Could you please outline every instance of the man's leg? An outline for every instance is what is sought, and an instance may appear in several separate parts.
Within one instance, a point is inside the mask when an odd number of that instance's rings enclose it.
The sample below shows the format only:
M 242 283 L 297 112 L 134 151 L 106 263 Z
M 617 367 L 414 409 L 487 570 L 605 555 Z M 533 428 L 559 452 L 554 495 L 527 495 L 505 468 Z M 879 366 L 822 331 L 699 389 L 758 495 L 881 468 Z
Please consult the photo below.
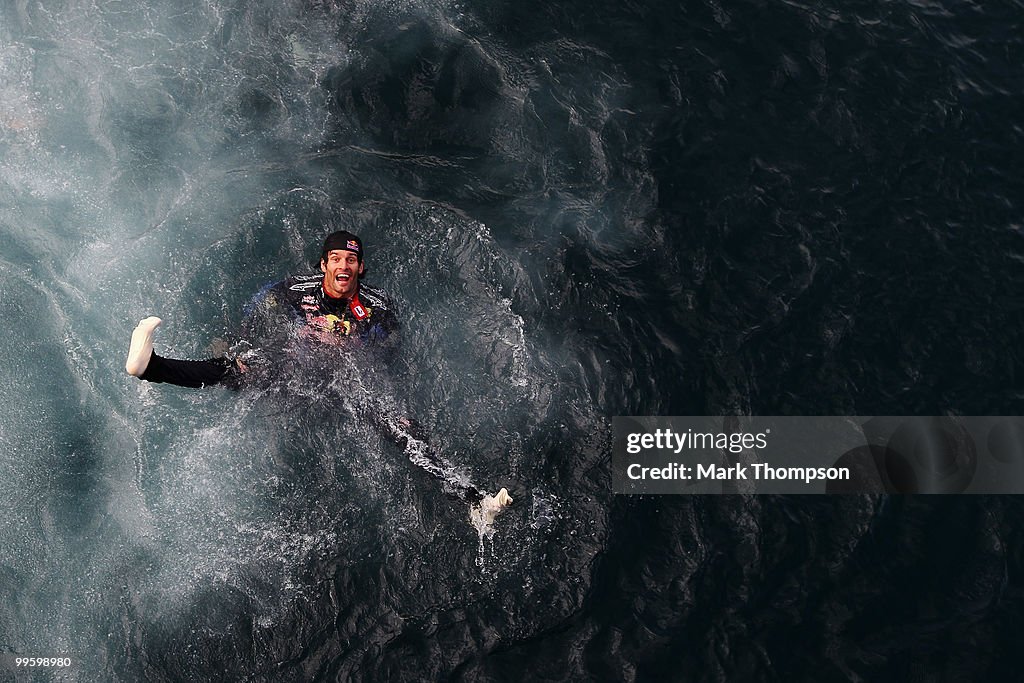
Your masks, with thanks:
M 156 383 L 167 383 L 190 388 L 200 388 L 222 383 L 236 375 L 238 368 L 234 362 L 226 358 L 216 358 L 204 360 L 181 360 L 161 357 L 153 353 L 147 368 L 139 379 Z
M 491 495 L 462 477 L 451 476 L 455 469 L 430 444 L 428 434 L 418 422 L 402 417 L 388 416 L 378 405 L 376 410 L 372 410 L 368 413 L 378 427 L 406 452 L 412 462 L 446 483 L 464 501 L 471 504 L 471 517 L 483 524 L 490 524 L 496 515 L 512 504 L 513 500 L 506 488 L 501 488 L 496 495 Z
M 226 358 L 217 358 L 199 361 L 181 360 L 160 357 L 153 352 L 153 339 L 156 329 L 163 321 L 157 317 L 150 317 L 141 321 L 134 330 L 125 366 L 128 373 L 143 380 L 156 383 L 167 383 L 192 388 L 198 388 L 218 384 L 230 379 L 235 379 L 239 369 L 236 363 Z

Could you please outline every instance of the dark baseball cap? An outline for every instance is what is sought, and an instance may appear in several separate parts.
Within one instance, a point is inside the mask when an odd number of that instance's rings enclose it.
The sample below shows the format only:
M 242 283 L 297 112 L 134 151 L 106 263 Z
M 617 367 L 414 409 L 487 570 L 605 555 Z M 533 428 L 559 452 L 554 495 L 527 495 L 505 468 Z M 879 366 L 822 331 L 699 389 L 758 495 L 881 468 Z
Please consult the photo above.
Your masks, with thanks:
M 353 233 L 346 231 L 339 231 L 331 233 L 327 236 L 324 242 L 321 256 L 321 260 L 325 260 L 330 251 L 339 250 L 350 251 L 356 254 L 360 263 L 363 259 L 363 248 L 361 239 Z

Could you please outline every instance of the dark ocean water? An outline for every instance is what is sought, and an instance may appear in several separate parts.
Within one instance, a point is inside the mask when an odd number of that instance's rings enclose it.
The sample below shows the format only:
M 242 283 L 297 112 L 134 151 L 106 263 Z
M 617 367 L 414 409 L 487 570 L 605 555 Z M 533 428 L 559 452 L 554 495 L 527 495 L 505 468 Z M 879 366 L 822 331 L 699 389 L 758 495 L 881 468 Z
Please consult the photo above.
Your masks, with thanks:
M 244 680 L 1016 680 L 1024 609 L 1024 507 L 1016 497 L 614 497 L 610 487 L 612 415 L 1014 415 L 1022 410 L 1024 243 L 1021 198 L 1024 3 L 919 2 L 547 3 L 10 0 L 0 8 L 0 654 L 72 658 L 68 671 L 0 671 L 0 680 L 139 681 Z M 324 233 L 337 227 L 359 232 L 367 246 L 368 281 L 392 293 L 404 319 L 400 354 L 387 359 L 344 353 L 330 370 L 298 362 L 272 384 L 241 392 L 144 385 L 122 373 L 127 338 L 139 317 L 163 316 L 157 350 L 176 357 L 203 357 L 237 338 L 244 305 L 262 284 L 312 269 Z M 467 507 L 361 416 L 368 410 L 416 417 L 444 457 L 447 475 L 510 490 L 517 503 L 484 532 L 469 523 Z

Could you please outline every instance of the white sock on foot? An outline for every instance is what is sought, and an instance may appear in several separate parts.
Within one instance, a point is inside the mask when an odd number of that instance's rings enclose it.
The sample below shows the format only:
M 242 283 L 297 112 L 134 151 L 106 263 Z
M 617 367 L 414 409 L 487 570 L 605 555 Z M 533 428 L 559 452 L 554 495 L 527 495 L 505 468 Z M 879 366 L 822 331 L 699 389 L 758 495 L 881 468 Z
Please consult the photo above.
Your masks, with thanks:
M 152 316 L 140 321 L 132 334 L 131 342 L 125 366 L 126 372 L 131 375 L 138 377 L 144 374 L 152 355 L 155 330 L 162 322 L 160 318 Z
M 487 495 L 478 503 L 470 506 L 469 514 L 471 522 L 478 531 L 489 536 L 493 532 L 490 527 L 496 516 L 512 503 L 512 499 L 504 487 L 494 496 Z
M 495 496 L 485 496 L 481 503 L 483 509 L 493 514 L 497 514 L 505 507 L 511 504 L 513 500 L 508 493 L 506 488 L 502 488 Z

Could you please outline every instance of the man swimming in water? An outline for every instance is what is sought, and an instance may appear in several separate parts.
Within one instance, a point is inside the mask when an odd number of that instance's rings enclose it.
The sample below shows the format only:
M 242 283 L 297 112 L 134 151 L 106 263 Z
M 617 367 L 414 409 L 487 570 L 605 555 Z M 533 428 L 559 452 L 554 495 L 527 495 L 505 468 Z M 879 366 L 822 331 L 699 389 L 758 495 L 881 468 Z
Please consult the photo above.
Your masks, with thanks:
M 292 277 L 263 289 L 253 300 L 257 310 L 250 318 L 296 328 L 298 338 L 323 344 L 340 346 L 383 345 L 399 327 L 392 302 L 384 292 L 361 283 L 360 278 L 366 273 L 362 240 L 351 232 L 339 231 L 326 236 L 321 253 L 319 274 Z M 248 369 L 243 358 L 220 357 L 197 361 L 164 358 L 153 352 L 153 341 L 156 328 L 163 322 L 160 318 L 153 316 L 141 320 L 133 332 L 125 367 L 128 374 L 150 382 L 167 383 L 193 388 L 223 384 L 237 388 L 243 384 Z M 439 458 L 430 456 L 423 438 L 413 434 L 415 426 L 407 419 L 387 420 L 374 414 L 380 427 L 384 429 L 411 454 L 418 465 L 439 476 L 442 470 Z M 484 512 L 492 515 L 513 501 L 504 488 L 492 497 L 471 485 L 463 487 L 459 495 L 470 502 L 480 502 Z
M 319 274 L 292 277 L 263 289 L 254 300 L 255 311 L 248 318 L 272 319 L 274 324 L 295 327 L 299 337 L 334 345 L 382 344 L 398 327 L 393 304 L 384 292 L 361 283 L 360 279 L 365 271 L 362 240 L 351 232 L 339 231 L 328 235 L 322 248 Z M 196 388 L 222 383 L 238 387 L 246 368 L 241 359 L 215 358 L 201 361 L 179 360 L 161 357 L 153 352 L 153 336 L 162 319 L 150 317 L 141 321 L 134 331 L 126 365 L 126 372 L 147 381 Z

